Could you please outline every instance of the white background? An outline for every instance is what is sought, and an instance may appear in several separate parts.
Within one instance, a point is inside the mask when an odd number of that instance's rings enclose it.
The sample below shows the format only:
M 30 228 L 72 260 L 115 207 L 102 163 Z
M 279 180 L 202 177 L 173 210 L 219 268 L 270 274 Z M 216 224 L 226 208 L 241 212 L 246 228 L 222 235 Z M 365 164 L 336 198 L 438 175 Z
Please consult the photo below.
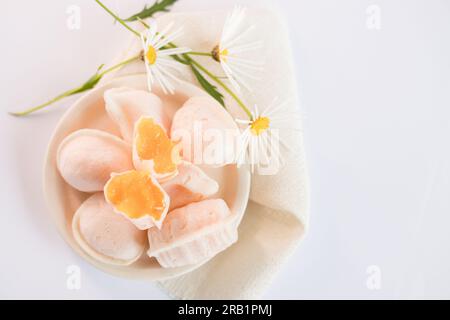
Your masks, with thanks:
M 317 298 L 450 298 L 450 150 L 450 1 L 440 0 L 308 0 L 279 0 L 290 27 L 296 62 L 311 180 L 311 228 L 308 237 L 280 273 L 264 298 L 284 299 Z M 98 65 L 112 60 L 128 38 L 127 33 L 90 0 L 71 0 L 13 1 L 2 1 L 1 38 L 0 111 L 0 298 L 88 298 L 163 299 L 168 298 L 155 284 L 118 279 L 102 273 L 83 261 L 64 243 L 47 215 L 41 188 L 41 170 L 47 142 L 56 123 L 74 98 L 54 106 L 50 110 L 25 119 L 12 118 L 5 112 L 31 106 L 84 81 Z M 180 0 L 176 10 L 188 10 L 230 7 L 234 1 Z M 66 267 L 79 264 L 82 272 L 82 288 L 78 292 L 66 289 Z M 73 4 L 81 7 L 81 30 L 71 31 L 66 27 L 67 7 Z M 140 10 L 146 1 L 104 1 L 124 15 Z M 377 4 L 381 11 L 381 30 L 367 28 L 367 7 Z M 366 284 L 370 265 L 381 271 L 381 288 L 371 291 Z

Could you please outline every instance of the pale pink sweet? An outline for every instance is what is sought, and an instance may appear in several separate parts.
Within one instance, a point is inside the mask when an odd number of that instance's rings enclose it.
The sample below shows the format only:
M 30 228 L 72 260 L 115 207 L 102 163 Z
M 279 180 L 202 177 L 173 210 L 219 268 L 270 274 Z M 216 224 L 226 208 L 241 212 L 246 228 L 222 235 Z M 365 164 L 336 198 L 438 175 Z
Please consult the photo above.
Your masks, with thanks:
M 93 192 L 102 191 L 105 184 L 109 179 L 112 172 L 119 173 L 132 169 L 133 165 L 131 153 L 131 147 L 122 140 L 115 136 L 102 131 L 89 129 L 83 129 L 73 133 L 64 139 L 59 147 L 57 155 L 57 166 L 62 176 L 69 185 L 82 192 Z
M 176 113 L 172 121 L 171 134 L 172 140 L 182 142 L 183 159 L 192 163 L 207 165 L 218 167 L 233 163 L 235 160 L 235 144 L 240 132 L 236 123 L 227 111 L 216 101 L 209 97 L 193 97 L 186 102 Z
M 164 110 L 163 104 L 160 98 L 154 94 L 147 91 L 124 88 L 115 88 L 105 92 L 104 97 L 106 110 L 111 119 L 119 126 L 123 139 L 127 142 L 131 144 L 133 140 L 133 134 L 135 123 L 143 116 L 153 118 L 155 122 L 161 126 L 169 134 L 170 121 Z
M 233 215 L 225 202 L 219 198 L 215 200 L 206 200 L 191 204 L 182 208 L 176 209 L 168 214 L 161 230 L 154 228 L 148 229 L 148 238 L 150 247 L 147 253 L 150 257 L 155 257 L 162 267 L 167 268 L 171 268 L 197 264 L 204 262 L 230 246 L 236 242 L 238 237 L 237 230 Z
M 163 189 L 166 191 L 170 198 L 170 211 L 187 205 L 194 202 L 198 202 L 212 196 L 218 192 L 219 186 L 217 182 L 208 176 L 198 167 L 188 162 L 184 161 L 178 166 L 178 175 L 174 178 L 162 184 Z
M 72 229 L 75 240 L 86 253 L 97 260 L 104 263 L 115 265 L 130 265 L 140 258 L 145 249 L 146 235 L 145 231 L 140 231 L 129 221 L 122 216 L 114 212 L 113 208 L 107 203 L 102 193 L 96 193 L 85 201 L 80 207 L 75 214 L 72 223 Z

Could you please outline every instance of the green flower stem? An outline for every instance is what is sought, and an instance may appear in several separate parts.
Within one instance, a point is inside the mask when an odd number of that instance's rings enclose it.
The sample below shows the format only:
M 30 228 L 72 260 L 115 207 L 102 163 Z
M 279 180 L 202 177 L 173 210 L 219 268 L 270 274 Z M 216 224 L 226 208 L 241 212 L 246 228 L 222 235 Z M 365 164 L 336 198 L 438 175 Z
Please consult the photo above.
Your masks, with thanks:
M 243 102 L 225 83 L 213 74 L 199 63 L 190 57 L 189 55 L 193 55 L 212 56 L 212 54 L 203 53 L 197 52 L 192 52 L 181 55 L 185 58 L 185 60 L 195 66 L 207 75 L 227 92 L 238 104 L 252 121 L 253 117 L 252 114 Z M 129 27 L 127 23 L 119 17 L 109 9 L 99 0 L 94 0 L 104 9 L 116 20 L 120 23 L 127 29 L 132 32 L 140 38 L 140 33 Z M 167 46 L 174 48 L 178 48 L 178 46 L 173 43 L 169 43 Z M 149 27 L 147 23 L 141 19 L 137 19 L 146 27 Z M 172 57 L 176 60 L 179 61 L 179 57 Z
M 251 112 L 246 106 L 243 102 L 219 77 L 215 75 L 195 60 L 188 55 L 192 52 L 188 52 L 190 53 L 183 54 L 183 57 L 191 64 L 195 66 L 202 71 L 209 77 L 219 85 L 234 99 L 247 115 L 251 121 L 252 119 L 253 121 L 253 116 Z M 172 43 L 167 44 L 172 48 L 177 48 L 177 44 Z
M 189 55 L 199 56 L 203 56 L 212 57 L 212 54 L 211 53 L 199 52 L 191 52 L 193 51 L 186 53 Z
M 81 88 L 77 88 L 65 92 L 61 94 L 47 102 L 36 107 L 34 107 L 24 111 L 15 113 L 11 112 L 10 111 L 10 115 L 16 116 L 20 117 L 29 115 L 30 114 L 45 108 L 46 107 L 63 99 L 70 96 L 75 94 Z
M 10 113 L 11 115 L 20 117 L 29 115 L 30 114 L 43 109 L 48 106 L 53 104 L 67 97 L 86 91 L 91 88 L 85 84 L 78 87 L 67 91 L 61 94 L 47 102 L 38 106 L 31 108 L 21 112 L 14 113 Z M 134 57 L 126 60 L 103 71 L 94 75 L 95 79 L 99 79 L 95 84 L 105 75 L 122 67 L 137 60 L 141 59 L 141 54 Z
M 125 22 L 120 18 L 113 12 L 100 1 L 99 0 L 95 0 L 99 5 L 113 17 L 114 17 L 116 21 L 117 21 L 121 24 L 127 29 L 139 37 L 140 37 L 140 33 L 133 29 Z
M 186 53 L 187 55 L 204 56 L 212 57 L 212 53 L 200 52 L 195 52 L 191 51 L 191 52 Z M 143 20 L 139 18 L 136 19 L 146 28 L 150 28 L 150 25 L 149 25 Z M 168 46 L 170 46 L 172 48 L 177 48 L 179 47 L 172 43 L 169 43 Z
M 100 73 L 101 78 L 102 77 L 107 74 L 111 72 L 121 68 L 122 67 L 138 60 L 141 60 L 143 57 L 141 53 L 138 55 L 133 57 L 119 63 Z
M 202 71 L 209 77 L 224 89 L 238 104 L 247 115 L 251 121 L 252 119 L 253 121 L 253 115 L 240 98 L 226 85 L 223 81 L 213 74 L 199 63 L 193 59 L 189 57 L 190 60 L 192 64 Z
M 190 52 L 182 55 L 185 59 L 186 61 L 195 66 L 202 71 L 209 77 L 224 89 L 238 104 L 247 115 L 251 121 L 252 119 L 253 121 L 253 116 L 251 112 L 239 97 L 221 80 L 221 77 L 216 76 L 203 66 L 191 57 L 188 55 L 192 53 Z M 172 48 L 177 48 L 177 44 L 172 43 L 167 44 Z

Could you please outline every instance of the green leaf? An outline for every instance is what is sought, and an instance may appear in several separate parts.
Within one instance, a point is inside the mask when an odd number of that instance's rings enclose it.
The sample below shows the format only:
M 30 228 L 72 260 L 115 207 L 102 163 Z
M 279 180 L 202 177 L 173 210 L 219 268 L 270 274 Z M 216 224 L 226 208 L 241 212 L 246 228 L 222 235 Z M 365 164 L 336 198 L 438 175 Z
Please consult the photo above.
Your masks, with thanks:
M 178 1 L 179 0 L 158 0 L 150 7 L 145 6 L 143 10 L 137 14 L 133 15 L 126 19 L 123 20 L 129 22 L 135 21 L 139 19 L 144 19 L 152 17 L 152 16 L 158 12 L 168 12 L 170 8 L 174 3 Z
M 104 75 L 104 73 L 100 73 L 101 70 L 103 69 L 104 65 L 101 65 L 97 70 L 95 74 L 92 76 L 83 84 L 77 89 L 73 91 L 73 94 L 76 94 L 84 92 L 94 88 L 97 85 Z
M 174 60 L 182 64 L 189 66 L 191 65 L 189 61 L 184 59 L 183 60 L 183 56 L 182 56 L 175 55 L 171 56 Z
M 218 91 L 216 87 L 209 82 L 208 81 L 200 72 L 194 65 L 191 65 L 192 70 L 198 81 L 205 91 L 221 104 L 225 108 L 225 104 L 223 95 Z
M 104 67 L 104 63 L 99 67 L 94 75 L 89 78 L 85 83 L 78 87 L 74 89 L 69 90 L 59 95 L 47 102 L 38 106 L 19 112 L 10 112 L 11 115 L 16 116 L 26 116 L 30 114 L 45 108 L 67 97 L 93 89 L 105 75 L 115 70 L 139 59 L 141 59 L 140 53 L 139 55 L 121 62 L 111 67 L 106 70 L 102 71 Z

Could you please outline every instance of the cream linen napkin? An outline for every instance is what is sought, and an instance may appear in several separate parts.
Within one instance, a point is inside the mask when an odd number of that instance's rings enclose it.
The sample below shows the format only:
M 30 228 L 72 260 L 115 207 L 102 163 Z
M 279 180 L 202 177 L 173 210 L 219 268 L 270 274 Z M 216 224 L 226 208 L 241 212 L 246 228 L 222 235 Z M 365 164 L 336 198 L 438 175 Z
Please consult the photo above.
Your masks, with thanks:
M 279 132 L 283 141 L 290 149 L 283 152 L 285 162 L 280 172 L 273 176 L 263 176 L 253 175 L 249 205 L 239 229 L 239 241 L 229 249 L 222 253 L 200 268 L 186 275 L 159 283 L 171 297 L 182 299 L 255 299 L 260 298 L 278 271 L 300 242 L 307 231 L 309 198 L 307 169 L 304 152 L 301 121 L 294 117 L 289 125 L 290 129 Z M 265 61 L 265 67 L 260 81 L 252 82 L 253 93 L 244 97 L 250 107 L 256 103 L 262 111 L 275 97 L 279 97 L 281 101 L 289 99 L 290 103 L 285 109 L 277 111 L 282 115 L 299 114 L 298 98 L 288 31 L 281 16 L 273 10 L 249 9 L 247 23 L 255 25 L 253 41 L 263 40 L 264 46 L 259 54 Z M 184 27 L 184 35 L 176 44 L 190 47 L 196 51 L 209 52 L 219 41 L 226 13 L 198 12 L 196 13 L 171 13 L 161 16 L 158 20 L 158 24 L 163 26 L 172 21 Z M 133 38 L 129 47 L 117 60 L 122 60 L 139 52 L 141 43 Z M 111 77 L 146 72 L 141 64 L 126 67 Z M 235 118 L 246 119 L 234 101 L 227 98 L 227 106 Z M 206 65 L 220 75 L 220 66 L 207 58 L 198 58 Z M 195 81 L 187 69 L 185 80 Z

